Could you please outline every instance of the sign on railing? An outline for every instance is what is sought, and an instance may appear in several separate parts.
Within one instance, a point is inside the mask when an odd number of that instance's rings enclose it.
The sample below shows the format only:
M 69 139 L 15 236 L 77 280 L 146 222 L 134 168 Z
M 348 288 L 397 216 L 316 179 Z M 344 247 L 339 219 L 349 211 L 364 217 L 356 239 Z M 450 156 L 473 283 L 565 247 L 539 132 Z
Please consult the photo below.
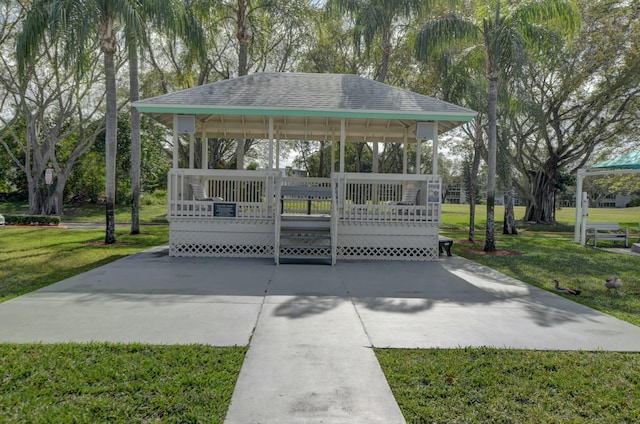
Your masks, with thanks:
M 235 218 L 237 215 L 237 205 L 234 203 L 227 203 L 217 202 L 213 204 L 213 216 L 216 217 Z

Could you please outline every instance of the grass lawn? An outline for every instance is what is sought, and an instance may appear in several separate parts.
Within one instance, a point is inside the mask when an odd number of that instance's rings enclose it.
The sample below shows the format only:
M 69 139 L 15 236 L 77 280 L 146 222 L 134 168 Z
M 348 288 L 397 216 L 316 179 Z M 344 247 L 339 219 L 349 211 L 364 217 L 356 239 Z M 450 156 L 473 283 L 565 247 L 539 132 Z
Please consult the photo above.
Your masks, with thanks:
M 7 300 L 124 257 L 148 248 L 168 242 L 168 226 L 145 226 L 141 228 L 141 234 L 133 236 L 128 235 L 129 228 L 117 228 L 117 245 L 100 245 L 104 240 L 105 230 L 70 230 L 53 227 L 22 227 L 4 226 L 0 231 L 0 303 Z
M 104 344 L 70 344 L 32 345 L 0 344 L 0 422 L 25 423 L 134 423 L 138 422 L 207 423 L 222 423 L 226 415 L 233 391 L 247 348 L 243 347 L 221 348 L 197 345 L 167 346 Z
M 482 348 L 470 349 L 438 349 L 422 350 L 376 349 L 376 354 L 398 403 L 408 423 L 636 423 L 640 421 L 640 355 L 602 352 L 560 352 L 526 351 Z
M 167 223 L 166 219 L 167 205 L 166 194 L 163 190 L 155 193 L 144 195 L 141 199 L 139 217 L 141 223 Z M 64 215 L 61 216 L 62 222 L 105 222 L 105 209 L 104 205 L 98 204 L 83 204 L 79 205 L 64 205 Z M 11 201 L 9 202 L 0 202 L 0 213 L 5 215 L 10 214 L 26 214 L 28 211 L 28 203 L 24 201 Z M 131 223 L 131 206 L 122 204 L 116 204 L 115 209 L 115 219 L 117 223 Z
M 638 235 L 640 219 L 640 206 L 630 208 L 589 208 L 588 222 L 617 222 L 623 227 L 628 227 L 631 233 Z M 442 229 L 469 230 L 469 205 L 461 204 L 442 204 Z M 554 226 L 548 226 L 528 224 L 520 226 L 530 231 L 557 232 L 573 232 L 575 223 L 575 208 L 561 208 L 556 210 L 556 220 L 558 224 Z M 484 231 L 486 223 L 486 205 L 477 205 L 476 210 L 475 221 L 476 235 L 482 235 L 478 231 Z M 504 206 L 495 206 L 496 232 L 501 232 L 504 213 Z M 525 212 L 525 206 L 516 206 L 514 215 L 516 220 L 523 219 Z

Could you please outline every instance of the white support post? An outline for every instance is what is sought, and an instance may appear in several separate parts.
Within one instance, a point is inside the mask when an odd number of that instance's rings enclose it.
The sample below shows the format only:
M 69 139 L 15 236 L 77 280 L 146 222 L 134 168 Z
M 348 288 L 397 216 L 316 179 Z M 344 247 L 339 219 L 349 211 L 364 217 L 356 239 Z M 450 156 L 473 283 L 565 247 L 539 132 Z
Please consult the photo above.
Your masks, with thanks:
M 576 243 L 580 242 L 581 220 L 582 216 L 581 209 L 582 202 L 581 197 L 583 181 L 585 170 L 583 169 L 578 169 L 577 173 L 576 188 L 575 200 L 576 204 L 574 234 L 574 242 Z
M 269 153 L 268 168 L 269 170 L 273 170 L 274 158 L 273 159 L 274 149 L 274 136 L 273 119 L 271 116 L 269 119 L 268 135 L 269 137 Z
M 416 139 L 416 165 L 415 174 L 421 174 L 421 154 L 422 140 L 418 139 Z
M 207 131 L 203 129 L 202 133 L 201 144 L 201 169 L 206 170 L 208 167 L 208 140 L 206 132 Z
M 433 127 L 433 145 L 432 168 L 432 174 L 434 175 L 438 175 L 438 123 L 439 122 L 435 121 Z
M 278 130 L 277 134 L 276 143 L 275 165 L 275 169 L 278 170 L 280 169 L 280 148 L 281 150 L 280 143 L 280 133 Z
M 340 144 L 340 173 L 344 173 L 345 171 L 345 151 L 346 129 L 345 120 L 344 117 L 341 121 Z
M 335 155 L 336 157 L 335 150 L 335 128 L 332 133 L 331 146 L 331 156 L 330 175 L 334 173 L 335 171 Z
M 404 128 L 403 141 L 403 174 L 407 174 L 408 166 L 408 128 Z
M 195 150 L 195 134 L 191 132 L 189 142 L 189 169 L 194 169 L 195 155 L 194 148 Z
M 586 231 L 588 212 L 588 197 L 586 192 L 582 192 L 582 197 L 581 201 L 582 205 L 582 209 L 581 232 L 581 240 L 580 242 L 582 246 L 586 246 Z
M 179 143 L 178 130 L 178 115 L 174 113 L 173 120 L 173 168 L 176 169 L 178 168 Z

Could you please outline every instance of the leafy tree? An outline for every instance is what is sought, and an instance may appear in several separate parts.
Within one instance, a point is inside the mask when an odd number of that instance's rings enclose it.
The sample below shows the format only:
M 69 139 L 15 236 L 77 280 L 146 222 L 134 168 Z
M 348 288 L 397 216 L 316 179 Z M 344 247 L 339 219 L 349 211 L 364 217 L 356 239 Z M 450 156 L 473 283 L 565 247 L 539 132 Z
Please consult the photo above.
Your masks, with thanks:
M 95 49 L 97 40 L 104 67 L 106 106 L 105 117 L 106 139 L 106 194 L 105 198 L 106 214 L 105 244 L 115 243 L 115 217 L 114 213 L 116 186 L 117 112 L 116 59 L 118 48 L 118 30 L 123 28 L 126 34 L 137 34 L 128 41 L 140 40 L 145 28 L 145 18 L 168 23 L 172 26 L 182 21 L 167 12 L 172 10 L 170 0 L 144 0 L 139 2 L 135 0 L 35 0 L 23 23 L 22 32 L 18 40 L 17 50 L 18 65 L 22 74 L 31 65 L 39 47 L 46 44 L 48 39 L 57 40 L 63 45 L 64 55 L 63 65 L 83 70 L 89 50 Z
M 182 2 L 162 1 L 147 5 L 146 0 L 137 0 L 141 2 L 137 6 L 143 19 L 151 21 L 156 28 L 164 31 L 175 39 L 176 35 L 182 37 L 187 45 L 200 56 L 205 56 L 202 48 L 203 36 L 200 25 Z M 130 112 L 131 127 L 130 132 L 131 140 L 130 147 L 131 164 L 130 171 L 131 193 L 131 234 L 139 234 L 139 204 L 141 188 L 141 171 L 140 114 L 137 109 L 131 107 Z M 130 99 L 131 104 L 139 99 L 139 51 L 145 44 L 149 44 L 146 27 L 128 26 L 124 28 L 128 54 Z
M 486 239 L 484 250 L 490 252 L 495 250 L 495 225 L 494 216 L 496 179 L 498 90 L 501 77 L 504 81 L 525 62 L 527 50 L 540 51 L 557 42 L 559 31 L 570 35 L 578 26 L 578 15 L 574 4 L 569 1 L 559 0 L 538 0 L 515 4 L 501 12 L 501 0 L 489 2 L 479 1 L 476 6 L 477 16 L 474 20 L 455 14 L 431 20 L 420 30 L 415 43 L 416 56 L 420 61 L 439 56 L 443 50 L 452 45 L 475 42 L 472 48 L 479 49 L 485 58 L 488 87 L 488 150 L 487 215 Z
M 115 59 L 117 51 L 117 25 L 121 19 L 123 26 L 133 28 L 142 26 L 142 22 L 134 7 L 133 3 L 126 0 L 108 0 L 104 1 L 84 0 L 35 0 L 34 4 L 23 24 L 23 30 L 18 43 L 18 58 L 20 67 L 23 71 L 33 58 L 37 48 L 49 37 L 62 40 L 66 56 L 65 64 L 80 66 L 85 64 L 77 59 L 84 57 L 85 50 L 95 42 L 94 33 L 98 35 L 100 52 L 103 58 L 105 82 L 106 106 L 105 118 L 106 138 L 106 226 L 105 243 L 110 244 L 116 242 L 114 209 L 115 203 L 115 182 L 117 122 L 116 74 Z
M 65 197 L 66 201 L 81 202 L 101 202 L 104 198 L 104 174 L 105 134 L 103 130 L 98 136 L 96 141 L 89 151 L 79 160 L 68 183 L 68 191 Z M 166 176 L 172 164 L 171 154 L 164 150 L 159 141 L 162 137 L 161 133 L 150 125 L 151 121 L 147 119 L 142 119 L 141 156 L 141 178 L 140 183 L 142 192 L 149 193 L 159 189 L 166 189 Z M 127 154 L 130 150 L 132 141 L 129 136 L 131 129 L 126 113 L 121 113 L 118 118 L 118 147 L 116 168 L 118 177 L 116 181 L 118 195 L 115 200 L 119 203 L 128 204 L 131 200 L 128 194 L 130 187 L 128 176 L 133 165 L 131 156 Z
M 56 38 L 44 39 L 42 45 L 35 48 L 30 62 L 21 70 L 16 65 L 16 40 L 21 32 L 18 23 L 25 19 L 29 4 L 18 1 L 4 2 L 7 13 L 2 21 L 0 31 L 2 43 L 0 90 L 2 98 L 1 130 L 5 135 L 0 142 L 15 166 L 26 179 L 30 214 L 63 214 L 63 195 L 66 183 L 76 161 L 91 146 L 101 127 L 94 123 L 104 99 L 92 91 L 92 86 L 98 83 L 97 62 L 81 56 L 87 72 L 80 74 L 64 66 L 64 46 Z M 53 171 L 52 185 L 47 185 L 45 177 L 47 168 Z
M 374 45 L 379 45 L 381 54 L 374 72 L 374 80 L 381 82 L 386 81 L 396 28 L 423 8 L 423 2 L 419 0 L 327 0 L 325 7 L 329 14 L 346 13 L 354 19 L 354 38 L 357 49 L 363 41 L 366 52 L 370 54 Z M 379 168 L 378 143 L 373 141 L 372 172 L 377 173 Z M 357 145 L 358 151 L 361 155 L 363 145 Z
M 581 2 L 583 29 L 576 35 L 570 48 L 559 46 L 550 54 L 536 56 L 526 69 L 526 76 L 513 88 L 528 105 L 511 124 L 515 150 L 515 166 L 524 177 L 520 189 L 527 197 L 526 220 L 544 223 L 554 222 L 554 203 L 557 181 L 563 169 L 573 173 L 590 162 L 593 154 L 601 150 L 607 151 L 639 136 L 637 124 L 640 101 L 640 74 L 637 70 L 640 54 L 637 47 L 640 43 L 640 26 L 637 16 L 637 5 L 606 1 Z

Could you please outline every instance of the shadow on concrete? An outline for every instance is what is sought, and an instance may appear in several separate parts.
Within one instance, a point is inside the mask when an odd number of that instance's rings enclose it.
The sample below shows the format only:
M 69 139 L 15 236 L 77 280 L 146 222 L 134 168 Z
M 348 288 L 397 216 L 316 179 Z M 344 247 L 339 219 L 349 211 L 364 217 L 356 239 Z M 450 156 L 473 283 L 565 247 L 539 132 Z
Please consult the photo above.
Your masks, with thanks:
M 359 307 L 372 311 L 411 315 L 431 309 L 438 305 L 515 307 L 525 310 L 538 326 L 551 327 L 571 321 L 587 320 L 599 313 L 589 308 L 506 276 L 476 263 L 457 257 L 448 258 L 432 262 L 389 262 L 359 261 L 338 263 L 335 267 L 299 264 L 274 266 L 272 259 L 229 258 L 189 258 L 169 257 L 165 247 L 136 254 L 49 286 L 33 293 L 43 297 L 50 293 L 76 293 L 75 302 L 88 302 L 98 300 L 152 300 L 156 301 L 207 302 L 214 296 L 266 298 L 279 304 L 274 313 L 279 316 L 295 319 L 322 314 L 335 308 L 345 301 L 351 301 Z

